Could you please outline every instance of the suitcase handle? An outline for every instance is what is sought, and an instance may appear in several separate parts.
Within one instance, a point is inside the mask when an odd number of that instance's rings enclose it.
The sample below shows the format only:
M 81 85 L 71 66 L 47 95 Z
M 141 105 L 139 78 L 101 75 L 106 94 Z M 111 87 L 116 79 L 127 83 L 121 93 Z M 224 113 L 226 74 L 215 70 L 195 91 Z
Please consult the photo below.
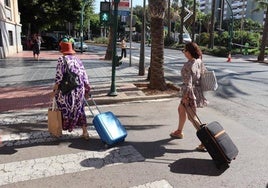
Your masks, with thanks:
M 88 106 L 89 110 L 93 116 L 94 118 L 95 116 L 95 115 L 88 102 L 84 96 L 84 101 L 87 106 Z M 92 95 L 90 95 L 90 97 L 99 114 L 101 113 L 101 112 L 96 103 Z
M 196 113 L 190 106 L 186 106 L 186 105 L 182 103 L 182 104 L 184 107 L 187 113 L 188 116 L 189 114 L 189 116 L 193 121 L 194 123 L 197 121 L 195 121 L 193 116 L 192 115 L 192 114 L 195 115 L 200 124 L 199 125 L 195 124 L 194 124 L 194 127 L 198 130 L 199 130 L 204 126 L 206 125 L 202 123 L 200 119 Z M 188 109 L 190 108 L 192 113 L 190 113 Z

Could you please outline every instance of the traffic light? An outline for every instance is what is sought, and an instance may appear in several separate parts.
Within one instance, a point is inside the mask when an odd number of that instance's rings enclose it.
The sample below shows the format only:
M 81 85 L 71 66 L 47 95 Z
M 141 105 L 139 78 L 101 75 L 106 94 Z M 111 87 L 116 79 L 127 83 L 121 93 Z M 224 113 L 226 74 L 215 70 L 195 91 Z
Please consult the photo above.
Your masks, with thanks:
M 100 22 L 103 23 L 108 23 L 110 20 L 110 13 L 108 12 L 100 12 Z
M 104 1 L 106 2 L 100 2 L 100 22 L 103 24 L 107 24 L 110 20 L 110 2 L 108 2 Z

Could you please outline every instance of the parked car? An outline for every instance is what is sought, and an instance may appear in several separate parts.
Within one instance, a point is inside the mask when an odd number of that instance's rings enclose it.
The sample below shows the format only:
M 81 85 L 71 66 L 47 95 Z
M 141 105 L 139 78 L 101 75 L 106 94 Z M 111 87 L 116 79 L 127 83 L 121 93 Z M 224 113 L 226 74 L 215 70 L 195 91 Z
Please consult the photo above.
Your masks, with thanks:
M 192 40 L 189 34 L 185 33 L 183 33 L 183 43 L 186 43 L 184 44 L 191 42 L 192 42 Z
M 59 44 L 57 38 L 52 36 L 42 36 L 41 35 L 42 39 L 41 47 L 43 47 L 49 50 L 57 50 L 59 46 Z
M 192 42 L 192 40 L 189 34 L 185 33 L 183 33 L 182 38 L 182 42 L 185 44 L 189 42 Z M 180 34 L 176 35 L 179 36 L 174 39 L 178 42 L 180 38 Z
M 74 50 L 77 51 L 81 51 L 81 42 L 75 42 L 74 45 Z M 83 51 L 87 51 L 88 49 L 88 45 L 87 44 L 83 42 L 82 45 L 82 47 Z

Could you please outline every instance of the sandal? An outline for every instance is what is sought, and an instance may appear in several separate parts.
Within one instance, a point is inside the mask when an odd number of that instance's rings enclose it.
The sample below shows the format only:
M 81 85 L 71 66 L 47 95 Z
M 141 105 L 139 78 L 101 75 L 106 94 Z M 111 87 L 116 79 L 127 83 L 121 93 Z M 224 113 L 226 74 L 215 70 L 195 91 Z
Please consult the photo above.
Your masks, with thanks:
M 207 151 L 204 145 L 202 144 L 201 144 L 197 146 L 196 149 L 198 151 L 202 152 L 206 152 Z
M 175 131 L 171 133 L 170 132 L 170 137 L 176 139 L 183 139 L 184 135 L 182 132 L 177 130 L 178 131 Z

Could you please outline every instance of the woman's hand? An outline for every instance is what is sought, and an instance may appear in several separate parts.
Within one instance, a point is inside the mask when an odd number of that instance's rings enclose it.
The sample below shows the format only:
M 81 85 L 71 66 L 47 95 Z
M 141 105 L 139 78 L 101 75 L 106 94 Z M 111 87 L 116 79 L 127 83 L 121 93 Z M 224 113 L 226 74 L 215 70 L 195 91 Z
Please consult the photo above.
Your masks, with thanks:
M 56 93 L 53 89 L 53 91 L 49 93 L 50 98 L 53 99 L 55 96 Z
M 183 97 L 181 101 L 181 103 L 187 105 L 189 102 L 189 98 L 187 97 Z
M 51 99 L 55 97 L 55 96 L 58 91 L 58 84 L 55 84 L 53 87 L 53 91 L 50 93 L 49 94 Z

